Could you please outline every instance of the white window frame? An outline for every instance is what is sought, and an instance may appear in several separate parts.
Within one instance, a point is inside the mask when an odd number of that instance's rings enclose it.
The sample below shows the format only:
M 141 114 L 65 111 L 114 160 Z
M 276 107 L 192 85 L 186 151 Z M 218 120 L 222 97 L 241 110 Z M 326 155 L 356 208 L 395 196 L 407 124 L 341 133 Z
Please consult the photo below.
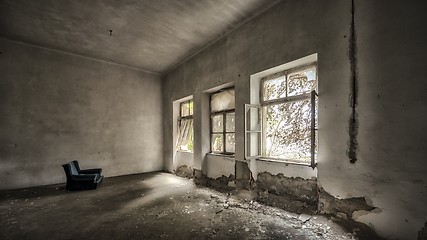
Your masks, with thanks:
M 251 75 L 251 104 L 245 104 L 245 159 L 255 159 L 269 161 L 282 162 L 287 164 L 308 165 L 314 169 L 317 165 L 317 159 L 315 155 L 315 151 L 316 143 L 318 149 L 318 130 L 315 119 L 316 116 L 318 123 L 318 113 L 315 117 L 315 104 L 318 104 L 317 97 L 318 82 L 317 81 L 316 90 L 296 96 L 265 101 L 263 100 L 262 91 L 264 79 L 263 78 L 277 74 L 281 74 L 312 66 L 316 66 L 316 74 L 318 74 L 317 58 L 317 54 L 313 54 L 311 55 L 286 64 Z M 311 162 L 268 158 L 263 156 L 264 148 L 264 130 L 263 126 L 264 118 L 263 107 L 267 104 L 278 104 L 290 101 L 302 100 L 305 99 L 310 99 L 311 103 L 311 141 L 310 145 L 311 149 Z M 258 138 L 254 140 L 260 144 L 254 146 L 252 143 L 254 139 L 251 140 L 247 135 L 252 131 L 247 129 L 250 124 L 251 118 L 247 113 L 249 108 L 257 108 L 261 110 L 262 120 L 260 121 L 261 127 L 261 134 Z M 254 147 L 258 149 L 259 154 L 251 154 Z
M 263 117 L 262 108 L 260 105 L 252 104 L 245 104 L 245 159 L 259 159 L 262 155 L 262 139 L 263 139 L 262 135 L 263 123 L 262 119 Z M 255 109 L 256 110 L 255 114 L 251 109 Z M 253 115 L 257 115 L 256 117 Z

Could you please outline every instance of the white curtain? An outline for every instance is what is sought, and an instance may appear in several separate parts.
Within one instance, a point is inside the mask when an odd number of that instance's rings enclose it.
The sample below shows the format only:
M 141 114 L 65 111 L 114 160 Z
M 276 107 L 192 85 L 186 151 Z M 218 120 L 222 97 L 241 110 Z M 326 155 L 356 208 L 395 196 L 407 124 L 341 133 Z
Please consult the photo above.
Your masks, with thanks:
M 183 150 L 194 150 L 192 149 L 186 149 L 190 146 L 189 145 L 190 142 L 192 147 L 193 137 L 193 119 L 182 119 L 180 122 L 178 132 L 178 136 L 176 144 L 176 151 Z
M 235 90 L 233 89 L 228 89 L 230 90 L 225 90 L 216 94 L 212 95 L 211 100 L 211 111 L 214 112 L 226 110 L 235 108 Z

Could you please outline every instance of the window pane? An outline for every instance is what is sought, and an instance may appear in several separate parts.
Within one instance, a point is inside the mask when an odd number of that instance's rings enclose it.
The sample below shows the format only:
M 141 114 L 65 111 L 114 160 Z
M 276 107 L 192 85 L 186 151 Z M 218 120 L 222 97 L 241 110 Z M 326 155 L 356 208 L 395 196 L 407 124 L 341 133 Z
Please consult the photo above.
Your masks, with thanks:
M 213 133 L 218 132 L 223 132 L 223 115 L 216 115 L 211 118 L 212 124 L 212 131 Z
M 261 154 L 260 149 L 260 145 L 261 133 L 259 132 L 255 133 L 246 133 L 246 141 L 247 147 L 246 152 L 247 150 L 246 156 L 250 157 L 255 156 L 260 156 Z
M 286 86 L 285 75 L 274 79 L 263 81 L 263 100 L 266 101 L 281 98 L 286 97 Z
M 189 114 L 192 115 L 193 115 L 193 103 L 192 99 L 189 103 Z
M 227 114 L 226 115 L 226 132 L 235 132 L 235 113 L 229 113 Z
M 318 98 L 316 95 L 315 100 L 315 104 L 314 102 L 315 106 L 314 106 L 315 108 L 315 112 L 314 116 L 315 120 L 315 128 L 318 129 Z
M 190 112 L 189 114 L 189 103 L 187 102 L 183 103 L 181 105 L 181 117 L 189 116 Z
M 315 162 L 317 162 L 318 158 L 318 143 L 319 145 L 318 140 L 318 132 L 316 129 L 315 134 L 315 141 L 314 139 L 315 143 L 314 156 Z
M 294 72 L 289 74 L 288 77 L 288 86 L 287 84 L 288 92 L 288 96 L 294 96 L 302 94 L 307 93 L 313 90 L 316 90 L 317 82 L 317 76 L 316 67 L 312 67 L 310 68 Z
M 231 134 L 226 134 L 226 152 L 234 153 L 235 151 L 235 134 L 233 133 L 229 133 Z
M 284 159 L 306 161 L 310 161 L 311 155 L 311 117 L 310 100 L 300 101 L 280 104 L 264 107 L 265 113 L 265 135 L 266 139 L 265 144 L 265 153 L 267 157 L 271 157 Z
M 261 108 L 255 107 L 248 107 L 247 106 L 245 119 L 246 123 L 246 131 L 261 131 Z
M 212 146 L 211 145 L 212 152 L 222 152 L 224 151 L 223 144 L 223 135 L 221 134 L 212 134 L 211 142 Z
M 235 93 L 234 89 L 230 89 L 211 95 L 211 112 L 215 112 L 220 111 L 234 109 L 235 107 Z
M 319 97 L 315 96 L 315 100 L 314 104 L 315 110 L 314 118 L 315 120 L 315 137 L 314 141 L 315 143 L 314 156 L 315 162 L 317 162 L 318 150 L 318 118 L 318 98 Z

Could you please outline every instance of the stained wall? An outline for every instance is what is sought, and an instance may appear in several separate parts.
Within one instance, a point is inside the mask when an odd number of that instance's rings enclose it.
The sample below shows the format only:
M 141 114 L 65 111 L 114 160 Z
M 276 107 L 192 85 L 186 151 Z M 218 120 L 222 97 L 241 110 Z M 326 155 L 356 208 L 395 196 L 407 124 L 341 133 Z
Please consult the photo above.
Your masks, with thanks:
M 65 182 L 65 176 L 61 165 L 75 159 L 79 161 L 82 168 L 101 167 L 106 177 L 136 173 L 156 171 L 163 169 L 162 130 L 162 83 L 159 76 L 113 64 L 66 53 L 55 51 L 4 39 L 0 39 L 0 137 L 0 189 L 11 189 Z

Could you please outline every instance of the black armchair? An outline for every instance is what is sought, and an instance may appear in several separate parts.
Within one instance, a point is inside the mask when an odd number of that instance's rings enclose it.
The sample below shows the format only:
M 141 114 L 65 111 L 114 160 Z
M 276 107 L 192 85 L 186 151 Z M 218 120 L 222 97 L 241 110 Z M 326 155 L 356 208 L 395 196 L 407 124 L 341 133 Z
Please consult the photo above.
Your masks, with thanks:
M 75 162 L 70 162 L 63 165 L 62 166 L 64 169 L 66 176 L 67 181 L 66 184 L 66 189 L 71 191 L 76 190 L 83 190 L 96 189 L 102 182 L 103 178 L 104 177 L 100 174 L 102 170 L 97 169 L 96 172 L 92 173 L 79 173 L 79 172 L 75 164 Z

